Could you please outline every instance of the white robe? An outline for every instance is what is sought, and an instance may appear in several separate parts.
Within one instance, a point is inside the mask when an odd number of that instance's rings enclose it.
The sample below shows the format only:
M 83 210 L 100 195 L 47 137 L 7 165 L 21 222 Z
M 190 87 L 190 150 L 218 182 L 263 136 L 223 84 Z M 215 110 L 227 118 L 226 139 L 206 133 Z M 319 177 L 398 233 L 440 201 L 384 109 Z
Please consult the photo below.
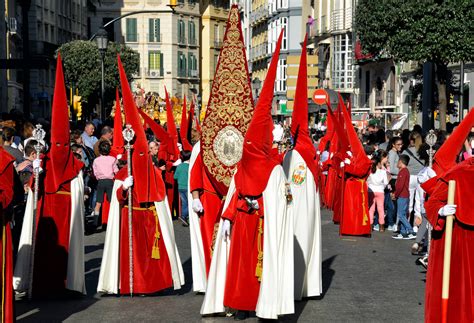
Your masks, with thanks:
M 82 171 L 71 181 L 71 211 L 68 260 L 67 269 L 66 288 L 77 292 L 86 293 L 85 282 L 84 243 L 84 185 Z M 15 291 L 26 291 L 29 287 L 29 280 L 31 260 L 32 233 L 33 227 L 34 195 L 30 188 L 28 196 L 19 245 L 19 250 L 14 272 L 13 284 Z
M 99 276 L 97 292 L 113 294 L 118 294 L 120 286 L 119 272 L 120 270 L 120 234 L 121 212 L 120 204 L 117 197 L 117 190 L 121 187 L 123 182 L 115 179 L 109 213 L 108 223 L 105 240 L 103 256 Z M 160 224 L 162 236 L 170 263 L 174 289 L 180 289 L 184 282 L 184 275 L 181 262 L 175 240 L 173 224 L 167 198 L 163 201 L 154 203 Z
M 312 297 L 321 295 L 322 291 L 322 257 L 321 234 L 321 225 L 320 202 L 319 196 L 312 172 L 308 169 L 306 163 L 297 150 L 291 150 L 284 158 L 283 166 L 287 179 L 290 184 L 293 199 L 292 203 L 288 206 L 288 211 L 294 221 L 294 254 L 295 300 L 300 300 L 304 297 Z
M 263 270 L 256 310 L 256 316 L 265 319 L 277 319 L 279 315 L 290 314 L 294 313 L 294 299 L 293 280 L 286 277 L 293 277 L 293 261 L 288 261 L 293 259 L 293 221 L 286 212 L 287 204 L 285 192 L 285 175 L 282 168 L 279 164 L 273 170 L 269 178 L 268 184 L 263 193 L 264 213 L 264 229 Z M 201 309 L 201 315 L 225 312 L 224 301 L 227 262 L 231 241 L 222 239 L 222 226 L 223 220 L 221 219 L 210 268 L 206 293 Z M 223 213 L 227 208 L 235 191 L 234 179 L 232 180 L 226 199 Z
M 205 256 L 200 225 L 200 216 L 193 210 L 192 206 L 193 198 L 191 193 L 188 189 L 188 200 L 190 238 L 191 246 L 192 275 L 193 279 L 193 292 L 206 292 L 207 277 Z M 191 172 L 195 162 L 200 153 L 200 142 L 197 142 L 194 146 L 191 155 L 190 160 L 188 182 L 188 188 L 190 187 Z

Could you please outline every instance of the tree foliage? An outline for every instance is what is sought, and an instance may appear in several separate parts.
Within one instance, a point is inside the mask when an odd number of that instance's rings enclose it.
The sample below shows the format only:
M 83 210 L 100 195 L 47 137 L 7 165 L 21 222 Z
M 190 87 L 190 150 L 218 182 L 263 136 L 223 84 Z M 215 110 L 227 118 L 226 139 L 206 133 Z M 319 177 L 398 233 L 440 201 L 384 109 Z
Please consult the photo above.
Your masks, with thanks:
M 83 102 L 96 102 L 100 96 L 101 82 L 101 59 L 99 51 L 95 43 L 90 41 L 77 40 L 62 45 L 57 51 L 61 53 L 64 69 L 66 86 L 77 88 Z M 115 89 L 120 85 L 117 64 L 117 54 L 120 54 L 128 79 L 131 80 L 134 73 L 137 73 L 139 66 L 139 54 L 125 45 L 109 42 L 104 62 L 104 67 L 105 71 L 104 76 L 106 102 L 111 103 L 115 97 Z
M 429 61 L 439 64 L 446 64 L 451 62 L 468 61 L 474 60 L 474 1 L 470 0 L 370 0 L 359 0 L 356 10 L 355 21 L 355 29 L 365 52 L 376 54 L 384 53 L 397 60 L 402 61 L 416 60 L 421 61 Z
M 436 67 L 436 75 L 438 102 L 441 129 L 446 130 L 447 95 L 447 84 L 449 80 L 449 75 L 447 67 L 449 63 L 464 61 L 474 61 L 474 1 L 470 0 L 359 0 L 356 10 L 355 21 L 355 28 L 364 52 L 378 55 L 382 54 L 400 61 L 406 61 L 413 60 L 423 62 L 429 61 L 434 63 Z

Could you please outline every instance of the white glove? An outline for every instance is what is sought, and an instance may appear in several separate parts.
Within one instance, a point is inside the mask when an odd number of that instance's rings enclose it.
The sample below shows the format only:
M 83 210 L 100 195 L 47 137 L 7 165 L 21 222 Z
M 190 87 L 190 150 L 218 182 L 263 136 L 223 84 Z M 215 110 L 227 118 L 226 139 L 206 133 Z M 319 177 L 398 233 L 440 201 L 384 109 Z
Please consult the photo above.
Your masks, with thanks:
M 272 130 L 273 137 L 273 141 L 276 142 L 280 142 L 282 140 L 284 133 L 284 129 L 280 126 L 282 125 L 277 124 L 276 126 L 275 124 L 273 131 Z
M 447 204 L 439 209 L 438 213 L 441 217 L 442 216 L 454 215 L 456 212 L 457 205 Z
M 251 203 L 251 205 L 254 210 L 258 210 L 259 209 L 259 205 L 258 200 L 252 200 Z
M 181 143 L 177 143 L 178 150 L 181 151 L 182 151 L 182 144 Z
M 42 171 L 41 164 L 42 160 L 40 159 L 34 159 L 32 163 L 33 168 L 34 170 L 38 170 L 38 172 L 41 172 Z
M 177 166 L 181 164 L 182 163 L 181 159 L 176 160 L 172 165 L 174 166 Z
M 333 159 L 332 158 L 334 154 L 335 153 L 331 152 L 329 158 L 329 159 Z
M 133 176 L 130 176 L 126 178 L 123 182 L 122 186 L 124 190 L 128 190 L 129 188 L 133 186 L 134 182 Z
M 345 158 L 344 163 L 348 165 L 352 163 L 351 162 L 349 158 Z
M 319 150 L 315 153 L 318 155 L 322 154 L 321 153 Z
M 351 151 L 346 151 L 346 153 L 349 157 L 353 157 L 353 155 Z
M 340 166 L 342 169 L 345 165 L 345 163 L 343 162 L 342 163 L 341 161 Z
M 118 160 L 122 159 L 122 154 L 118 154 L 116 158 Z
M 195 198 L 197 199 L 193 199 L 192 204 L 192 208 L 194 212 L 199 213 L 203 212 L 204 211 L 203 206 L 199 198 Z
M 225 241 L 227 237 L 230 237 L 231 222 L 227 219 L 225 219 L 223 223 L 222 236 L 222 237 Z

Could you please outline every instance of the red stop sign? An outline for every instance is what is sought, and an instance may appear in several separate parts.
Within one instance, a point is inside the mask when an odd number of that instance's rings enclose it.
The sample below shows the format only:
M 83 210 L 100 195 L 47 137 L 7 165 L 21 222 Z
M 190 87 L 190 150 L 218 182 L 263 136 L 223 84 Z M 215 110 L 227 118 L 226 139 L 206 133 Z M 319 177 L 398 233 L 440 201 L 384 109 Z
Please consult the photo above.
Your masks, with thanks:
M 327 92 L 323 89 L 318 89 L 314 91 L 312 99 L 313 99 L 314 103 L 319 104 L 317 105 L 322 105 L 326 104 L 327 101 L 329 101 L 329 96 Z

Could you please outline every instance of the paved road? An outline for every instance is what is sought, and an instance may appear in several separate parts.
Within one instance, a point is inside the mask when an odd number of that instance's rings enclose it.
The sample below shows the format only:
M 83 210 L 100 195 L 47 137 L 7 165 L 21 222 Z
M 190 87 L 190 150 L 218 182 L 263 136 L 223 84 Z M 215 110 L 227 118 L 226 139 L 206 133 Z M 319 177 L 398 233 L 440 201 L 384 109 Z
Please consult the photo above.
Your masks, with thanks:
M 296 314 L 281 318 L 284 322 L 422 322 L 424 310 L 424 290 L 425 272 L 415 265 L 416 258 L 410 254 L 411 241 L 398 241 L 391 239 L 390 232 L 381 233 L 375 232 L 372 238 L 347 237 L 339 238 L 338 227 L 330 221 L 330 212 L 324 211 L 322 215 L 323 253 L 323 293 L 322 297 L 296 303 Z M 18 301 L 16 305 L 18 322 L 179 322 L 230 322 L 231 318 L 215 317 L 202 319 L 198 313 L 204 296 L 194 294 L 191 289 L 191 269 L 189 231 L 176 220 L 175 225 L 177 241 L 186 277 L 186 285 L 180 291 L 168 291 L 147 297 L 125 297 L 101 296 L 95 293 L 98 278 L 105 233 L 97 233 L 86 237 L 86 280 L 88 296 L 74 300 L 24 301 Z M 248 321 L 258 321 L 255 317 Z

